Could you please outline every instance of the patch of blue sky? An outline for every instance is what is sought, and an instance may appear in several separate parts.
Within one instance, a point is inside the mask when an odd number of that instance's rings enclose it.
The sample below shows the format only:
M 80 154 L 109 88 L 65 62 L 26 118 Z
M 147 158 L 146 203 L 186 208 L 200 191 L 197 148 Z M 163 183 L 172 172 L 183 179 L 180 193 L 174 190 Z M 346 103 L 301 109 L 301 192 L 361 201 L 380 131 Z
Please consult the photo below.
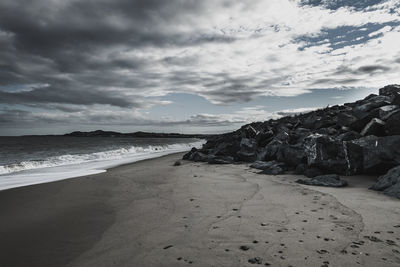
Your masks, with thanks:
M 1 85 L 0 87 L 0 91 L 11 93 L 23 92 L 30 91 L 34 90 L 34 89 L 48 86 L 48 84 L 10 84 L 8 85 Z
M 299 3 L 303 6 L 321 6 L 328 9 L 332 10 L 336 10 L 340 8 L 347 7 L 353 8 L 357 10 L 361 10 L 384 2 L 386 1 L 378 0 L 303 0 Z
M 302 45 L 297 49 L 302 50 L 310 47 L 323 45 L 328 44 L 331 49 L 334 50 L 342 48 L 346 46 L 350 46 L 359 44 L 364 43 L 372 39 L 380 38 L 383 34 L 383 32 L 378 32 L 381 30 L 394 27 L 400 25 L 400 22 L 388 22 L 379 24 L 369 23 L 358 27 L 352 26 L 343 26 L 332 29 L 323 29 L 320 34 L 311 36 L 309 35 L 298 36 L 297 38 L 292 41 L 295 43 L 299 43 Z
M 229 105 L 216 105 L 211 103 L 201 96 L 189 94 L 169 94 L 161 98 L 161 100 L 167 100 L 173 103 L 169 105 L 161 105 L 153 106 L 149 111 L 149 116 L 154 117 L 166 116 L 181 119 L 185 119 L 193 115 L 200 114 L 232 114 L 242 109 L 252 107 L 257 107 L 269 112 L 275 112 L 288 109 L 309 108 L 329 106 L 355 101 L 365 97 L 370 94 L 378 92 L 377 88 L 334 88 L 330 89 L 314 89 L 307 93 L 295 96 L 260 96 L 255 99 L 248 102 L 240 103 L 233 103 Z

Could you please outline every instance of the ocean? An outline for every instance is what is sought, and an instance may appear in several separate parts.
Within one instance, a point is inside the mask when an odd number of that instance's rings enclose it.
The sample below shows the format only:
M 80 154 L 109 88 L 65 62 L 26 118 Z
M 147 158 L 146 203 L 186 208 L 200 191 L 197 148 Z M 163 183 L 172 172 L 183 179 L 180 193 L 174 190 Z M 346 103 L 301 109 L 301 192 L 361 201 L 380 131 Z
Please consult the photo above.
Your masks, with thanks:
M 0 137 L 0 190 L 8 189 L 23 186 L 42 183 L 104 172 L 108 168 L 145 159 L 154 158 L 173 153 L 187 151 L 194 147 L 199 147 L 205 142 L 204 140 L 188 138 L 138 138 L 124 137 L 120 138 L 104 137 L 79 137 L 57 136 L 23 136 L 21 137 Z

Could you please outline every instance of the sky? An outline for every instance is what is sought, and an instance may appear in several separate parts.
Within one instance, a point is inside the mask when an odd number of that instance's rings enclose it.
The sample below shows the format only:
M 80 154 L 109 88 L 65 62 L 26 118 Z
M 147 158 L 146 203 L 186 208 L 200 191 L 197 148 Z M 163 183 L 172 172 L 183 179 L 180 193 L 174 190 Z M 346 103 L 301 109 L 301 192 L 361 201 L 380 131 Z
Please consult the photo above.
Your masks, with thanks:
M 400 0 L 254 0 L 248 1 L 218 0 L 0 0 L 0 135 L 61 134 L 77 130 L 86 131 L 99 129 L 126 132 L 143 131 L 193 133 L 221 133 L 237 129 L 244 124 L 353 101 L 377 92 L 377 88 L 400 82 Z

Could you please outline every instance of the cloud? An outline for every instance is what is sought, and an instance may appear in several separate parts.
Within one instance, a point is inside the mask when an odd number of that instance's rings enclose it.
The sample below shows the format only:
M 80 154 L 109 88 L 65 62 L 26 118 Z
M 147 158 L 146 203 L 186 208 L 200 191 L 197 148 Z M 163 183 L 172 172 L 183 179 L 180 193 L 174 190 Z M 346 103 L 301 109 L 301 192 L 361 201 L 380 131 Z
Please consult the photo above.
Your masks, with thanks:
M 400 4 L 395 0 L 380 1 L 276 0 L 267 1 L 257 0 L 245 3 L 231 0 L 184 0 L 118 0 L 110 1 L 46 0 L 28 1 L 2 0 L 0 5 L 0 103 L 17 113 L 16 120 L 29 115 L 17 112 L 17 107 L 29 111 L 32 118 L 45 118 L 48 112 L 48 121 L 66 120 L 79 121 L 72 115 L 79 111 L 86 121 L 94 120 L 99 121 L 115 120 L 139 109 L 146 109 L 164 102 L 155 99 L 171 93 L 182 93 L 200 95 L 213 104 L 229 105 L 251 101 L 263 96 L 296 96 L 317 88 L 360 87 L 377 87 L 391 83 L 398 83 L 400 49 L 397 45 L 400 39 Z M 205 117 L 187 117 L 190 123 L 231 123 L 248 119 L 225 116 L 214 118 L 210 114 Z M 103 110 L 111 108 L 112 113 L 105 116 L 95 115 L 95 110 Z M 157 124 L 157 120 L 138 120 L 134 122 Z
M 319 109 L 318 107 L 310 107 L 306 108 L 290 109 L 281 110 L 283 111 L 279 111 L 276 113 L 280 116 L 291 116 L 296 115 L 313 111 Z
M 186 119 L 179 120 L 171 117 L 155 118 L 151 118 L 139 111 L 129 111 L 118 109 L 102 110 L 98 108 L 94 109 L 72 110 L 67 110 L 67 112 L 55 112 L 51 113 L 43 112 L 30 112 L 22 110 L 0 110 L 0 123 L 7 126 L 13 127 L 19 125 L 18 121 L 23 121 L 27 126 L 38 125 L 67 125 L 72 123 L 77 125 L 96 126 L 105 126 L 112 125 L 127 126 L 131 125 L 140 126 L 151 126 L 164 127 L 179 126 L 208 128 L 219 127 L 228 127 L 228 129 L 235 129 L 246 123 L 258 121 L 264 121 L 268 119 L 294 115 L 307 112 L 318 109 L 314 107 L 310 108 L 287 109 L 275 112 L 266 111 L 264 106 L 255 106 L 253 107 L 244 107 L 232 113 L 224 113 L 216 114 L 202 113 L 193 115 Z M 64 111 L 62 108 L 58 107 L 59 111 Z

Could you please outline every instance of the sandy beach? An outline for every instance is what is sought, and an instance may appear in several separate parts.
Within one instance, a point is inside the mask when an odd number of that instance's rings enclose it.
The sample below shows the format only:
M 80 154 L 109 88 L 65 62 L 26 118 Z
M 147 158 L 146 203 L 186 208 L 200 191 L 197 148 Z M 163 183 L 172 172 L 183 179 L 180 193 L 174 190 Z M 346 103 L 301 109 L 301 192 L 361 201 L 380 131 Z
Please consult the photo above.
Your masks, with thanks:
M 292 175 L 269 176 L 257 174 L 257 170 L 243 164 L 213 165 L 183 161 L 181 166 L 173 166 L 174 162 L 182 157 L 181 153 L 155 159 L 147 160 L 110 169 L 106 173 L 8 190 L 0 192 L 0 266 L 234 266 L 251 266 L 260 264 L 267 266 L 400 266 L 400 200 L 367 189 L 377 177 L 344 177 L 350 183 L 348 188 L 331 188 L 304 186 L 294 182 L 300 176 Z

